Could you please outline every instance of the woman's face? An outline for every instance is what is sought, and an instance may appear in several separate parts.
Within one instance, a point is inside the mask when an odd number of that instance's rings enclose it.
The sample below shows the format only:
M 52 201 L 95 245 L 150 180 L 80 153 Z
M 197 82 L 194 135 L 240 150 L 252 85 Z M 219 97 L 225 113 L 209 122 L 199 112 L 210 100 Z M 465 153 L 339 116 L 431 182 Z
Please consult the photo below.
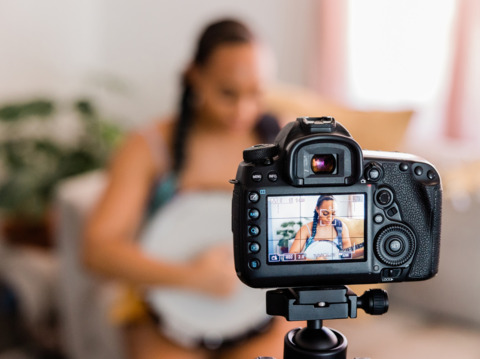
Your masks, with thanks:
M 236 133 L 247 131 L 251 131 L 262 110 L 262 100 L 266 79 L 265 62 L 263 58 L 263 53 L 257 44 L 249 43 L 247 44 L 232 44 L 222 45 L 215 49 L 208 59 L 206 64 L 198 68 L 193 68 L 193 85 L 199 101 L 198 107 L 200 119 L 208 121 L 210 125 L 218 126 Z
M 335 217 L 336 212 L 335 208 L 335 204 L 333 200 L 324 200 L 321 205 L 316 209 L 319 215 L 319 223 L 322 225 L 326 226 L 331 225 Z

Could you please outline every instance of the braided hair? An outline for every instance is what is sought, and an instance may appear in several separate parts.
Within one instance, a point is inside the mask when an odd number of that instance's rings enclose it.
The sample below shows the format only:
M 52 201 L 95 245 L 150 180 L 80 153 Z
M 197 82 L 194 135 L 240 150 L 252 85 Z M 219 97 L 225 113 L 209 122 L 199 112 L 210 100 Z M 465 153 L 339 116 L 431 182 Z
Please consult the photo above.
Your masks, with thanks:
M 316 235 L 318 221 L 319 219 L 319 215 L 318 210 L 324 201 L 334 201 L 334 197 L 329 195 L 320 195 L 317 201 L 316 207 L 315 207 L 313 220 L 312 229 L 312 234 L 308 240 L 306 241 L 310 241 L 314 239 Z
M 195 66 L 204 66 L 207 62 L 212 54 L 219 46 L 227 44 L 245 44 L 252 43 L 255 39 L 255 37 L 249 28 L 239 21 L 231 19 L 226 19 L 210 24 L 204 31 L 199 38 L 192 65 Z M 193 87 L 187 74 L 184 74 L 182 81 L 182 88 L 181 97 L 179 105 L 180 109 L 176 124 L 174 131 L 173 152 L 174 161 L 173 170 L 176 174 L 180 172 L 185 160 L 185 150 L 187 138 L 191 127 L 194 115 L 195 94 Z

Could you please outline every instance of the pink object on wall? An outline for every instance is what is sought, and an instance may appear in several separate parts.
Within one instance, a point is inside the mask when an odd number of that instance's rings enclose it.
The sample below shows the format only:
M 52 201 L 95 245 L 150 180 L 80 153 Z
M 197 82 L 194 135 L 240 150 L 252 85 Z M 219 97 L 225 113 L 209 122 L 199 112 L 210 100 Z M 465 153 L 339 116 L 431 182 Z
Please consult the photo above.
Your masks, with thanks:
M 314 29 L 316 36 L 314 45 L 314 49 L 310 67 L 311 69 L 310 86 L 322 95 L 337 101 L 342 102 L 345 100 L 346 80 L 347 36 L 348 2 L 344 0 L 321 0 L 316 3 L 318 17 L 314 25 Z
M 451 82 L 446 112 L 445 135 L 450 138 L 459 139 L 470 137 L 467 121 L 479 121 L 478 117 L 479 113 L 470 113 L 467 110 L 469 107 L 468 101 L 472 100 L 468 93 L 475 87 L 480 91 L 480 79 L 473 76 L 473 66 L 479 66 L 473 63 L 472 59 L 479 55 L 474 52 L 480 52 L 480 47 L 475 47 L 475 41 L 479 41 L 478 34 L 475 34 L 475 26 L 480 34 L 480 2 L 473 0 L 458 0 L 458 5 L 456 17 L 456 31 L 454 34 L 454 52 L 451 76 Z

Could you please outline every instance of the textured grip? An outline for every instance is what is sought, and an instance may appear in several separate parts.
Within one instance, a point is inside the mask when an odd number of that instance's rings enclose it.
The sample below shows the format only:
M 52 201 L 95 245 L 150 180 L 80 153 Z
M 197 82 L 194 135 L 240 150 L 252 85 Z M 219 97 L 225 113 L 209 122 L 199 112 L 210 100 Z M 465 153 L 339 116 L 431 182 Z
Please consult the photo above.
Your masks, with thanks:
M 417 251 L 409 273 L 408 277 L 412 279 L 426 279 L 435 274 L 438 268 L 439 245 L 440 235 L 441 197 L 441 188 L 440 184 L 430 185 L 417 181 L 411 173 L 398 171 L 398 163 L 383 163 L 385 183 L 391 186 L 394 190 L 396 200 L 398 204 L 404 220 L 414 231 L 417 239 Z

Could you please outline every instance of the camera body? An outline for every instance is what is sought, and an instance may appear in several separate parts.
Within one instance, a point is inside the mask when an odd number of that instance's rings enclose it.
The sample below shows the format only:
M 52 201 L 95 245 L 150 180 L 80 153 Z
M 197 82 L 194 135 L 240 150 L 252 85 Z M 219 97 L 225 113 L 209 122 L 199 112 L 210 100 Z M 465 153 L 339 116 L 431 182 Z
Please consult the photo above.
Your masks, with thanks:
M 439 174 L 431 164 L 417 156 L 395 152 L 363 151 L 343 126 L 330 117 L 311 118 L 305 117 L 286 125 L 277 136 L 274 144 L 257 145 L 243 151 L 244 161 L 240 163 L 234 183 L 232 206 L 232 226 L 234 241 L 235 265 L 238 277 L 247 285 L 258 288 L 297 287 L 425 280 L 435 275 L 438 270 L 440 238 L 442 191 Z

